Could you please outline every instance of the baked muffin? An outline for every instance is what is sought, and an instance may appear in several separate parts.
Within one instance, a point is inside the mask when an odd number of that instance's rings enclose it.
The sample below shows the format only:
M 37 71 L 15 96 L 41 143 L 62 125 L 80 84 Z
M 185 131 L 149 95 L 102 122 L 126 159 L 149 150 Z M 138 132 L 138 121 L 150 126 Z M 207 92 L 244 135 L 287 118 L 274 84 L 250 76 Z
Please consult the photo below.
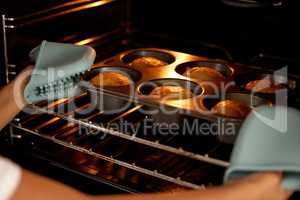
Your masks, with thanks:
M 188 69 L 183 75 L 187 77 L 204 81 L 208 81 L 223 80 L 225 79 L 225 76 L 223 74 L 216 70 L 208 67 L 195 67 Z
M 116 72 L 104 72 L 100 73 L 91 79 L 90 82 L 96 87 L 112 87 L 129 86 L 130 84 L 130 79 L 126 76 L 120 73 Z
M 210 110 L 216 114 L 221 115 L 226 117 L 239 118 L 244 118 L 251 112 L 251 108 L 248 106 L 240 102 L 232 100 L 225 100 L 216 104 L 216 105 Z
M 254 92 L 257 92 L 271 94 L 275 93 L 278 90 L 287 88 L 282 84 L 275 84 L 273 80 L 268 79 L 264 79 L 262 80 L 256 80 L 252 81 L 247 84 L 246 84 L 245 88 L 246 90 L 250 90 Z
M 155 88 L 151 91 L 150 95 L 156 98 L 162 98 L 170 100 L 175 100 L 191 98 L 193 97 L 193 94 L 191 90 L 178 86 L 160 86 Z
M 134 60 L 134 61 L 130 63 L 131 66 L 136 67 L 161 67 L 166 65 L 168 64 L 163 61 L 153 57 L 141 57 Z

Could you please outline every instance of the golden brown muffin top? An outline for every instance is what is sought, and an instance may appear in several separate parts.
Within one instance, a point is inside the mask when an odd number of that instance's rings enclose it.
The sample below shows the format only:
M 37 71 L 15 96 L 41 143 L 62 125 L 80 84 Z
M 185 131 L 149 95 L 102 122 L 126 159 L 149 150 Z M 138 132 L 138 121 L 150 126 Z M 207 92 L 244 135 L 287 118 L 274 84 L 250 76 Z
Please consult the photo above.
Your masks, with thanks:
M 103 72 L 101 73 L 100 73 L 90 80 L 91 83 L 96 87 L 110 87 L 125 86 L 129 86 L 130 84 L 130 79 L 126 76 L 120 73 L 116 72 Z
M 141 57 L 134 60 L 134 61 L 130 63 L 131 66 L 138 67 L 140 66 L 145 67 L 161 67 L 166 65 L 168 64 L 163 61 L 153 57 Z
M 273 82 L 275 81 L 268 79 L 263 79 L 261 80 L 256 80 L 252 81 L 247 84 L 246 83 L 245 89 L 248 90 L 252 90 L 253 92 L 257 92 L 271 94 L 276 92 L 278 90 L 287 88 L 282 84 L 277 84 Z
M 183 75 L 191 78 L 200 80 L 205 81 L 225 80 L 225 76 L 223 74 L 216 70 L 208 67 L 204 67 L 198 66 L 200 67 L 194 67 L 187 70 L 186 71 Z
M 248 106 L 238 101 L 232 100 L 223 100 L 225 101 L 221 101 L 214 106 L 211 110 L 216 114 L 221 115 L 226 117 L 239 118 L 244 118 L 251 112 L 251 108 Z
M 162 98 L 170 100 L 175 100 L 191 98 L 194 96 L 191 90 L 189 89 L 178 86 L 160 86 L 155 88 L 154 88 L 150 94 L 152 96 L 156 98 Z

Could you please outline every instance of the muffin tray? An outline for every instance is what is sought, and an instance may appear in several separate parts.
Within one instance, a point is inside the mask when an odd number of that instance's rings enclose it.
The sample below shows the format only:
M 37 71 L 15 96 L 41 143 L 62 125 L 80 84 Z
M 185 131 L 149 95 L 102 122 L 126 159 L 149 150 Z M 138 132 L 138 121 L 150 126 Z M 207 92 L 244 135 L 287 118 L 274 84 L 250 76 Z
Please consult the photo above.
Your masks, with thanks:
M 234 72 L 239 70 L 233 65 L 222 61 L 210 60 L 205 57 L 200 57 L 168 50 L 153 48 L 148 48 L 146 49 L 137 49 L 124 52 L 98 63 L 89 71 L 82 78 L 81 86 L 85 89 L 95 92 L 102 92 L 108 95 L 115 96 L 116 98 L 127 99 L 130 97 L 130 101 L 155 107 L 163 104 L 168 107 L 175 108 L 182 114 L 189 114 L 198 117 L 214 120 L 215 116 L 207 113 L 207 109 L 203 105 L 202 100 L 205 95 L 212 94 L 214 93 L 210 85 L 203 84 L 203 81 L 189 78 L 182 75 L 182 69 L 181 64 L 193 61 L 203 62 L 204 65 L 211 68 L 214 68 L 222 73 L 226 73 L 226 82 L 232 81 Z M 125 91 L 120 89 L 120 87 L 102 88 L 92 87 L 90 83 L 91 78 L 104 71 L 108 71 L 121 73 L 127 75 L 127 77 L 133 81 L 133 87 Z M 145 94 L 152 91 L 148 91 L 155 86 L 161 86 L 163 85 L 168 85 L 185 87 L 191 89 L 194 95 L 193 98 L 177 100 L 166 100 L 162 102 L 158 99 L 154 99 Z M 154 67 L 132 66 L 130 63 L 134 60 L 141 57 L 153 57 L 166 63 L 166 66 Z M 218 82 L 215 83 L 219 86 Z
M 273 99 L 268 97 L 268 95 L 262 95 L 258 94 L 251 95 L 251 91 L 246 91 L 244 87 L 247 81 L 251 81 L 251 79 L 262 78 L 262 71 L 251 67 L 219 60 L 212 60 L 206 57 L 196 56 L 164 49 L 152 48 L 145 48 L 126 51 L 114 56 L 94 65 L 92 69 L 83 76 L 81 84 L 82 88 L 90 92 L 98 94 L 104 93 L 109 102 L 113 99 L 121 99 L 138 104 L 142 104 L 157 108 L 162 105 L 172 109 L 176 109 L 176 114 L 184 115 L 188 115 L 214 122 L 220 120 L 225 123 L 230 122 L 240 125 L 244 119 L 224 117 L 215 114 L 210 111 L 212 105 L 217 103 L 221 99 L 225 100 L 228 96 L 232 99 L 246 98 L 249 97 L 246 101 L 250 102 L 253 98 L 255 102 L 259 102 L 257 106 L 264 104 L 271 104 Z M 120 89 L 120 87 L 102 88 L 93 87 L 90 83 L 91 78 L 104 71 L 110 71 L 120 73 L 125 75 L 133 82 L 133 87 L 125 89 Z M 152 89 L 159 86 L 178 86 L 188 88 L 191 90 L 194 96 L 191 98 L 177 100 L 171 99 L 163 100 L 154 98 L 149 95 Z M 184 75 L 187 69 L 195 67 L 196 66 L 207 67 L 213 69 L 222 74 L 224 78 L 222 81 L 218 80 L 207 81 L 190 78 Z M 163 66 L 149 66 L 132 64 L 133 61 L 142 57 L 150 57 L 155 58 L 166 64 Z M 300 79 L 294 76 L 291 81 L 288 81 L 289 91 L 296 90 Z M 231 95 L 224 95 L 225 90 L 225 94 L 229 93 Z

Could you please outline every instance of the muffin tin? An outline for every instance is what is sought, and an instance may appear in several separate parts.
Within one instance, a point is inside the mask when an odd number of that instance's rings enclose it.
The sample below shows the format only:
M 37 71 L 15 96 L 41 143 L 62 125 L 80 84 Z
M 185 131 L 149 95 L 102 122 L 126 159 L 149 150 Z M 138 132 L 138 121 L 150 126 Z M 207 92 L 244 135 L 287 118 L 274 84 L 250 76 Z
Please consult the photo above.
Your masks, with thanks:
M 231 94 L 232 99 L 238 99 L 242 96 L 245 98 L 260 99 L 260 102 L 268 103 L 272 100 L 262 97 L 240 94 L 248 92 L 242 87 L 243 83 L 239 81 L 251 77 L 247 75 L 242 79 L 244 73 L 262 74 L 256 69 L 242 65 L 231 63 L 221 60 L 212 60 L 206 57 L 197 56 L 163 49 L 151 48 L 145 48 L 126 51 L 103 61 L 94 65 L 94 67 L 83 76 L 82 81 L 83 88 L 95 93 L 104 93 L 110 97 L 109 99 L 120 99 L 158 108 L 162 104 L 166 107 L 178 110 L 177 114 L 184 115 L 189 115 L 206 120 L 214 123 L 220 120 L 224 122 L 231 122 L 237 124 L 238 128 L 243 121 L 243 119 L 230 118 L 216 115 L 210 111 L 210 107 L 207 102 L 207 95 L 216 95 L 214 102 L 215 104 L 220 98 L 215 90 L 227 84 L 237 84 L 226 88 L 226 92 Z M 89 82 L 90 78 L 98 73 L 107 69 L 111 69 L 126 73 L 130 77 L 131 75 L 134 82 L 132 89 L 136 92 L 114 90 L 89 87 Z M 152 99 L 147 95 L 152 91 L 148 83 L 160 85 L 170 81 L 185 87 L 187 83 L 195 94 L 193 98 L 186 99 L 161 101 L 157 99 Z M 213 88 L 208 84 L 203 81 L 183 76 L 184 72 L 188 69 L 199 65 L 202 66 L 212 68 L 221 73 L 226 78 L 222 82 L 218 81 L 215 84 L 217 88 Z M 132 66 L 131 64 L 134 60 L 143 56 L 148 57 L 153 57 L 169 64 L 159 67 Z

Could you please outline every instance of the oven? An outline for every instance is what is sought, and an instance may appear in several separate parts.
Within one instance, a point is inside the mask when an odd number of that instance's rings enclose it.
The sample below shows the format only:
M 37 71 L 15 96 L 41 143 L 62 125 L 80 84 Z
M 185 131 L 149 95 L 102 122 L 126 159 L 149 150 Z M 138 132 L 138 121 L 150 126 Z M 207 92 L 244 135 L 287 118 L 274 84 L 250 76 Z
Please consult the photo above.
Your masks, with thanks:
M 8 83 L 27 65 L 32 64 L 28 57 L 28 52 L 44 40 L 92 46 L 97 53 L 94 67 L 108 65 L 119 55 L 137 49 L 147 50 L 154 48 L 159 51 L 177 52 L 190 56 L 201 57 L 213 62 L 233 65 L 236 71 L 244 72 L 249 71 L 257 74 L 273 72 L 284 67 L 288 67 L 288 77 L 297 85 L 300 75 L 298 68 L 300 57 L 294 49 L 299 45 L 299 31 L 292 22 L 299 17 L 299 13 L 292 10 L 293 6 L 288 0 L 274 1 L 255 1 L 248 3 L 239 0 L 179 1 L 163 0 L 98 0 L 46 1 L 34 0 L 17 2 L 13 1 L 3 3 L 1 26 L 1 85 Z M 199 189 L 222 184 L 223 174 L 228 165 L 232 146 L 216 137 L 204 135 L 154 135 L 154 129 L 146 130 L 147 134 L 129 134 L 124 131 L 114 131 L 104 125 L 114 123 L 120 125 L 125 121 L 136 126 L 147 121 L 151 116 L 141 112 L 147 105 L 142 104 L 133 104 L 126 109 L 114 114 L 105 114 L 97 110 L 83 114 L 78 114 L 90 104 L 87 92 L 75 97 L 49 102 L 41 102 L 26 108 L 31 114 L 22 111 L 1 133 L 2 151 L 23 166 L 37 172 L 56 179 L 90 194 L 159 192 L 168 191 L 172 192 L 182 189 Z M 299 95 L 296 89 L 288 102 L 291 106 L 298 107 Z M 191 121 L 199 118 L 202 122 L 210 119 L 200 116 L 184 116 Z

